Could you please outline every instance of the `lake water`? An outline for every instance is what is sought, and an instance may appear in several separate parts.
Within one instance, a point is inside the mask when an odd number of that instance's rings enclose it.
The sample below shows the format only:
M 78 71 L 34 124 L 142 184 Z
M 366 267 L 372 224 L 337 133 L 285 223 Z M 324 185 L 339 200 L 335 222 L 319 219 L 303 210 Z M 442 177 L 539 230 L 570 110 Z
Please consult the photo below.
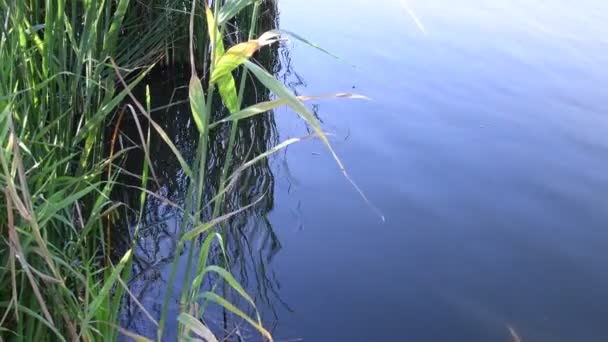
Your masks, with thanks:
M 271 200 L 244 223 L 242 232 L 252 247 L 246 252 L 257 262 L 242 264 L 240 278 L 260 303 L 263 316 L 278 341 L 607 341 L 608 333 L 608 2 L 597 0 L 564 1 L 485 0 L 332 0 L 283 0 L 278 3 L 280 28 L 295 31 L 356 66 L 338 61 L 302 43 L 290 41 L 281 48 L 277 76 L 300 94 L 310 95 L 337 92 L 355 92 L 372 98 L 368 101 L 339 99 L 312 102 L 351 176 L 385 217 L 385 222 L 365 203 L 344 177 L 321 142 L 309 140 L 292 146 L 270 160 L 259 179 L 272 180 L 252 188 L 270 187 Z M 172 246 L 169 237 L 176 228 L 168 215 L 165 233 L 142 240 L 141 251 L 150 251 L 148 261 L 158 271 L 143 273 L 134 285 L 152 312 L 161 305 Z M 276 110 L 272 127 L 261 128 L 271 142 L 307 134 L 306 126 L 289 109 Z M 177 198 L 184 187 L 178 168 L 163 165 L 169 185 L 159 191 Z M 188 137 L 179 138 L 179 120 L 169 120 L 164 127 L 187 149 Z M 146 331 L 143 317 L 128 321 L 133 330 Z M 244 329 L 245 340 L 258 340 L 253 331 Z M 187 106 L 174 114 L 188 117 Z M 261 268 L 266 277 L 256 276 Z

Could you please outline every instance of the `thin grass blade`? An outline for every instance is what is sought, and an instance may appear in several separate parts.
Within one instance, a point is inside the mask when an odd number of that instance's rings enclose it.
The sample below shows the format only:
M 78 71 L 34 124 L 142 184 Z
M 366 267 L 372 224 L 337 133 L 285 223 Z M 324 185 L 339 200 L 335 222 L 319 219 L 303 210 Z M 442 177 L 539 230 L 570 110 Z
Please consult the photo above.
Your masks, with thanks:
M 220 10 L 218 16 L 218 25 L 223 25 L 225 24 L 242 10 L 246 7 L 254 3 L 256 0 L 230 0 L 225 3 Z
M 351 184 L 370 208 L 376 212 L 383 222 L 385 220 L 384 215 L 375 207 L 359 187 L 352 179 L 346 170 L 342 162 L 333 148 L 326 135 L 322 130 L 319 122 L 313 113 L 312 114 L 296 96 L 272 75 L 257 65 L 249 61 L 245 61 L 244 63 L 260 82 L 278 97 L 287 101 L 287 105 L 293 109 L 297 113 L 309 124 L 315 133 L 327 147 L 345 177 Z
M 270 341 L 274 341 L 271 335 L 262 325 L 260 321 L 256 322 L 250 317 L 225 299 L 214 293 L 210 292 L 205 292 L 199 297 L 206 299 L 219 305 L 223 307 L 234 314 L 240 317 L 248 323 L 262 334 L 262 336 Z
M 183 324 L 187 332 L 191 331 L 195 333 L 204 339 L 208 342 L 216 342 L 218 341 L 214 334 L 199 320 L 188 313 L 182 312 L 178 317 L 178 321 Z

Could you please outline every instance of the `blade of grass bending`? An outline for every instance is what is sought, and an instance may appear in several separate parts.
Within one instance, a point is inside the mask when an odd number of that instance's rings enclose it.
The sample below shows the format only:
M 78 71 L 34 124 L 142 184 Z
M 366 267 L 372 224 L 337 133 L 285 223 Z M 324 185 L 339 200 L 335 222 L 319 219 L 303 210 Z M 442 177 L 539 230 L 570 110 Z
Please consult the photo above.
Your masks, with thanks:
M 0 101 L 5 101 L 10 100 L 28 92 L 32 92 L 38 91 L 48 86 L 52 82 L 56 80 L 54 79 L 60 76 L 73 75 L 73 73 L 65 71 L 55 74 L 44 80 L 32 87 L 14 92 L 8 95 L 0 96 Z
M 272 30 L 272 32 L 276 32 L 279 34 L 285 34 L 310 46 L 336 59 L 341 61 L 354 67 L 355 66 L 342 58 L 332 53 L 316 44 L 297 34 L 291 31 L 280 29 L 275 29 L 277 30 Z
M 313 129 L 315 133 L 323 142 L 331 152 L 341 169 L 344 169 L 343 164 L 335 153 L 331 145 L 323 131 L 321 129 L 320 124 L 314 115 L 314 114 L 309 111 L 297 97 L 272 75 L 257 65 L 247 60 L 245 64 L 251 72 L 253 72 L 257 79 L 282 100 L 305 120 Z
M 149 67 L 133 81 L 128 86 L 120 76 L 120 78 L 124 88 L 121 92 L 114 97 L 108 102 L 100 107 L 93 117 L 88 119 L 84 127 L 76 133 L 76 137 L 73 142 L 73 146 L 77 145 L 86 137 L 89 132 L 100 124 L 112 110 L 116 108 L 141 80 L 143 80 L 145 77 L 154 66 L 154 65 Z M 117 74 L 119 74 L 117 66 L 113 63 Z
M 151 342 L 153 341 L 149 339 L 140 335 L 133 333 L 119 326 L 113 325 L 112 326 L 116 329 L 122 334 L 136 342 Z
M 134 108 L 130 104 L 126 106 L 130 111 L 133 117 L 136 128 L 140 138 L 141 143 L 141 147 L 144 152 L 144 155 L 147 162 L 148 167 L 153 179 L 157 186 L 157 188 L 161 188 L 160 184 L 157 177 L 153 167 L 152 166 L 152 162 L 150 153 L 146 139 L 143 132 L 139 119 Z M 144 112 L 147 114 L 147 111 L 141 111 Z
M 52 326 L 54 327 L 55 325 L 37 284 L 25 260 L 19 240 L 18 234 L 14 222 L 12 203 L 12 198 L 6 188 L 5 191 L 7 212 L 7 222 L 9 238 L 9 247 L 16 259 L 20 262 L 22 270 L 24 270 L 26 274 L 36 298 L 39 304 L 46 321 Z
M 225 118 L 212 123 L 209 125 L 209 129 L 212 129 L 223 123 L 231 121 L 235 121 L 246 118 L 254 116 L 260 114 L 265 113 L 275 108 L 288 103 L 284 100 L 280 99 L 278 100 L 261 102 L 234 113 L 231 114 Z
M 204 270 L 207 266 L 207 261 L 211 244 L 216 237 L 221 238 L 218 233 L 210 233 L 205 239 L 202 245 L 199 255 L 197 275 L 192 282 L 190 304 L 195 301 L 196 294 L 200 287 L 202 283 L 203 279 L 205 273 Z
M 191 330 L 199 336 L 203 338 L 208 342 L 217 342 L 217 339 L 213 333 L 199 320 L 188 313 L 182 312 L 178 317 L 178 321 L 184 325 L 187 330 Z
M 176 157 L 185 174 L 193 180 L 193 173 L 191 169 L 188 165 L 183 157 L 177 148 L 166 133 L 159 124 L 155 122 L 149 115 L 145 114 L 151 124 L 161 138 L 168 146 Z
M 260 332 L 264 337 L 270 341 L 274 341 L 271 335 L 262 325 L 260 321 L 256 322 L 250 317 L 231 303 L 226 300 L 218 295 L 214 293 L 210 292 L 206 292 L 201 294 L 200 298 L 206 299 L 217 304 L 221 306 L 245 320 L 249 324 Z
M 117 280 L 126 293 L 128 294 L 139 309 L 156 327 L 158 327 L 158 323 L 145 307 L 129 289 L 127 284 L 120 278 L 122 277 L 118 277 Z
M 243 207 L 222 216 L 216 218 L 206 223 L 200 225 L 194 228 L 183 235 L 180 242 L 184 243 L 185 242 L 193 239 L 212 228 L 218 224 L 250 208 L 260 202 L 266 194 L 265 193 L 255 201 Z
M 360 69 L 360 67 L 336 55 L 314 43 L 299 35 L 294 32 L 286 30 L 280 29 L 275 29 L 270 32 L 275 32 L 281 34 L 281 33 L 289 36 L 304 43 L 305 44 L 310 46 L 330 56 L 331 57 L 336 59 L 358 70 Z M 375 81 L 389 88 L 393 88 L 390 83 L 382 79 L 377 78 L 373 76 L 371 78 Z
M 209 125 L 209 129 L 213 129 L 220 124 L 230 121 L 234 121 L 243 119 L 267 112 L 277 107 L 287 104 L 287 100 L 283 99 L 260 102 L 230 115 Z M 368 99 L 370 99 L 362 95 L 347 93 L 338 93 L 334 94 L 331 94 L 315 96 L 298 96 L 297 99 L 303 101 L 318 99 L 333 98 Z
M 236 15 L 243 9 L 248 6 L 254 3 L 254 0 L 231 0 L 233 1 L 228 1 L 223 5 L 218 14 L 217 19 L 220 26 L 225 24 Z
M 245 60 L 245 64 L 256 77 L 263 84 L 278 97 L 287 101 L 287 105 L 293 109 L 297 113 L 310 125 L 315 133 L 327 147 L 345 177 L 351 184 L 370 208 L 378 214 L 382 221 L 385 221 L 384 215 L 369 200 L 365 194 L 352 179 L 332 146 L 324 132 L 323 132 L 317 119 L 296 96 L 272 75 L 254 63 Z
M 224 194 L 228 192 L 231 188 L 235 186 L 239 176 L 244 170 L 262 159 L 266 158 L 284 148 L 290 145 L 305 139 L 313 136 L 307 136 L 303 138 L 295 138 L 289 139 L 277 145 L 265 152 L 259 155 L 247 162 L 243 164 L 232 173 L 223 183 L 228 182 L 209 202 L 212 203 L 217 201 L 219 202 Z
M 114 269 L 110 275 L 106 280 L 102 288 L 95 298 L 88 307 L 85 319 L 83 321 L 86 325 L 95 314 L 104 300 L 106 299 L 121 273 L 124 267 L 130 259 L 133 253 L 132 249 L 129 249 L 123 256 L 118 264 Z
M 65 342 L 66 340 L 63 334 L 58 331 L 57 328 L 52 325 L 47 321 L 38 313 L 32 310 L 26 306 L 20 304 L 16 304 L 16 309 L 25 314 L 30 316 L 35 319 L 39 321 L 49 329 L 49 330 L 55 334 L 54 337 L 61 341 Z M 1 302 L 0 306 L 5 306 L 5 302 Z
M 124 293 L 127 293 L 140 309 L 157 328 L 158 324 L 146 309 L 129 289 L 122 279 L 120 275 L 117 279 L 122 286 L 122 288 L 118 287 L 114 294 L 114 300 L 112 306 L 111 321 L 115 321 L 118 319 L 121 309 L 121 303 Z M 133 234 L 133 238 L 131 242 L 131 247 L 133 250 L 136 246 L 136 242 L 139 238 L 139 232 L 144 213 L 144 208 L 147 197 L 147 191 L 141 191 L 140 193 L 139 210 L 137 223 Z M 149 166 L 149 159 L 144 158 L 142 170 L 141 183 L 140 183 L 143 190 L 147 185 L 148 181 L 148 172 L 151 168 Z M 124 278 L 129 280 L 131 277 L 133 258 L 130 258 L 124 268 Z M 150 111 L 151 103 L 150 89 L 148 85 L 146 85 L 146 108 L 148 112 Z M 150 144 L 150 126 L 148 126 L 145 144 L 147 149 L 149 150 Z M 111 339 L 112 341 L 116 340 L 117 336 L 115 332 Z M 108 226 L 108 236 L 110 236 L 110 226 Z M 111 246 L 109 242 L 107 246 Z M 112 241 L 109 238 L 108 242 Z
M 159 135 L 172 151 L 178 160 L 184 172 L 188 176 L 193 180 L 193 174 L 190 168 L 181 154 L 169 137 L 162 128 L 162 127 L 155 122 L 146 111 L 139 101 L 135 97 L 131 92 L 133 83 L 131 85 L 127 86 L 123 77 L 121 76 L 118 68 L 114 61 L 115 60 L 111 60 L 113 66 L 119 80 L 126 89 L 122 91 L 125 92 L 123 98 L 128 95 L 133 101 L 136 106 L 141 113 L 143 115 L 148 119 L 150 123 Z M 147 69 L 146 73 L 147 72 L 151 69 Z
M 309 135 L 304 137 L 298 138 L 292 138 L 288 139 L 277 145 L 271 148 L 265 152 L 255 157 L 243 164 L 236 170 L 234 171 L 228 179 L 232 182 L 233 179 L 239 175 L 242 171 L 263 159 L 267 158 L 271 155 L 287 147 L 292 144 L 296 143 L 305 139 L 314 137 Z
M 209 272 L 213 272 L 219 275 L 241 296 L 255 308 L 255 303 L 252 298 L 248 295 L 244 289 L 238 282 L 230 272 L 223 268 L 216 265 L 210 265 L 205 268 L 205 273 Z

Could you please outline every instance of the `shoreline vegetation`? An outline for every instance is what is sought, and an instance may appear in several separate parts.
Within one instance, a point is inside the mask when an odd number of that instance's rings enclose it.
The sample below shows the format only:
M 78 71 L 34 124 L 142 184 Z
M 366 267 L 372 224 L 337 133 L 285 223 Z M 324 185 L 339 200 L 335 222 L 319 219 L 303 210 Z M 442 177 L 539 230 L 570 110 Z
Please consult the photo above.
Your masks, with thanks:
M 308 137 L 288 139 L 244 160 L 235 157 L 239 127 L 255 116 L 271 115 L 276 107 L 289 106 L 310 128 L 311 136 L 321 140 L 351 184 L 366 198 L 350 179 L 316 117 L 303 102 L 323 98 L 364 98 L 346 93 L 318 96 L 297 96 L 256 61 L 256 55 L 290 37 L 328 53 L 294 33 L 273 28 L 262 31 L 277 13 L 276 0 L 227 0 L 223 1 L 155 0 L 144 2 L 129 0 L 34 0 L 22 1 L 0 0 L 0 187 L 0 228 L 2 235 L 0 242 L 0 332 L 2 340 L 29 341 L 117 341 L 121 336 L 140 341 L 164 340 L 169 326 L 176 326 L 178 340 L 216 341 L 222 338 L 206 326 L 203 313 L 212 304 L 251 325 L 265 341 L 273 340 L 257 310 L 255 301 L 231 273 L 231 261 L 225 245 L 231 219 L 261 202 L 265 193 L 238 207 L 226 206 L 226 198 L 236 187 L 243 172 L 281 150 Z M 161 141 L 170 149 L 188 180 L 184 206 L 166 201 L 183 215 L 160 316 L 151 314 L 133 296 L 128 285 L 132 276 L 134 248 L 144 218 L 142 214 L 148 198 L 160 196 L 149 189 L 160 182 L 150 156 L 150 141 Z M 194 160 L 186 159 L 167 133 L 152 117 L 152 100 L 146 80 L 152 69 L 185 64 L 190 70 L 188 102 L 197 133 Z M 113 200 L 112 191 L 120 187 L 126 157 L 133 150 L 143 153 L 141 173 L 133 175 L 138 198 L 130 203 Z M 141 336 L 120 326 L 121 302 L 130 297 L 155 328 L 155 335 Z M 210 135 L 221 127 L 228 132 L 216 188 L 209 187 Z M 116 238 L 115 225 L 124 209 L 136 214 L 130 240 L 118 256 L 113 245 Z M 137 132 L 134 146 L 125 147 L 117 143 L 122 120 L 133 119 Z M 245 106 L 243 98 L 251 78 L 273 97 Z M 185 275 L 176 271 L 183 256 L 186 260 Z M 146 89 L 146 96 L 135 96 L 135 89 Z M 238 305 L 229 299 L 228 292 L 239 298 Z M 217 106 L 221 106 L 222 117 L 217 118 Z M 177 294 L 168 289 L 181 289 Z

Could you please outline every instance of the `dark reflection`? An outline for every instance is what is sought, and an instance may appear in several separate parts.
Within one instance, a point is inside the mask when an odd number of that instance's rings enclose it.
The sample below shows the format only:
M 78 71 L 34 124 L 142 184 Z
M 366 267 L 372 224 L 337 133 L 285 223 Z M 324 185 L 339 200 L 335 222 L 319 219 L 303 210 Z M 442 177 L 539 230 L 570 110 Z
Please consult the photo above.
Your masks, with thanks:
M 126 203 L 126 209 L 119 223 L 112 227 L 111 238 L 113 258 L 120 258 L 130 246 L 136 226 L 141 218 L 129 290 L 155 319 L 159 319 L 183 215 L 180 208 L 185 207 L 188 180 L 170 148 L 152 131 L 149 150 L 156 180 L 151 173 L 147 188 L 152 194 L 147 194 L 144 209 L 139 211 L 141 178 L 145 157 L 142 149 L 138 147 L 130 151 L 122 163 L 124 170 L 118 180 L 122 185 L 113 192 L 114 199 Z M 222 227 L 225 231 L 225 243 L 232 271 L 260 305 L 266 305 L 273 313 L 272 303 L 283 303 L 278 296 L 278 283 L 267 266 L 282 247 L 267 216 L 274 207 L 274 177 L 269 160 L 262 160 L 246 170 L 239 176 L 237 184 L 226 194 L 221 213 L 231 212 L 254 202 L 263 195 L 263 199 L 253 207 L 229 220 Z M 198 136 L 189 108 L 187 86 L 190 76 L 188 66 L 176 66 L 170 69 L 155 70 L 146 81 L 149 86 L 153 110 L 152 117 L 165 131 L 191 166 L 194 162 Z M 238 126 L 237 143 L 233 152 L 232 170 L 278 143 L 275 120 L 270 113 L 240 121 Z M 207 201 L 217 192 L 227 151 L 231 123 L 216 128 L 211 132 L 205 193 Z M 122 326 L 131 331 L 153 337 L 156 329 L 133 298 L 127 295 L 123 302 Z M 137 123 L 137 119 L 145 136 L 149 130 L 146 119 L 141 116 L 134 117 L 127 109 L 119 125 L 119 134 L 115 146 L 115 150 L 142 145 Z M 269 91 L 248 76 L 243 101 L 243 107 L 271 98 Z M 275 73 L 282 69 L 279 46 L 263 49 L 254 58 L 268 70 Z M 244 12 L 234 22 L 235 31 L 229 34 L 230 45 L 245 39 L 251 14 Z M 262 32 L 277 26 L 276 3 L 267 2 L 260 18 Z M 174 335 L 177 307 L 173 306 L 169 312 L 167 321 L 169 338 Z M 171 289 L 176 303 L 180 293 L 185 265 L 180 265 L 175 288 Z M 231 330 L 231 323 L 224 321 L 219 311 L 211 320 L 217 319 L 217 328 Z M 216 97 L 214 105 L 216 119 L 226 115 L 220 99 Z M 141 103 L 145 105 L 145 86 L 134 91 Z M 212 210 L 208 207 L 202 220 L 209 220 Z M 219 264 L 218 251 L 214 251 L 215 262 Z M 241 75 L 236 75 L 237 86 Z

